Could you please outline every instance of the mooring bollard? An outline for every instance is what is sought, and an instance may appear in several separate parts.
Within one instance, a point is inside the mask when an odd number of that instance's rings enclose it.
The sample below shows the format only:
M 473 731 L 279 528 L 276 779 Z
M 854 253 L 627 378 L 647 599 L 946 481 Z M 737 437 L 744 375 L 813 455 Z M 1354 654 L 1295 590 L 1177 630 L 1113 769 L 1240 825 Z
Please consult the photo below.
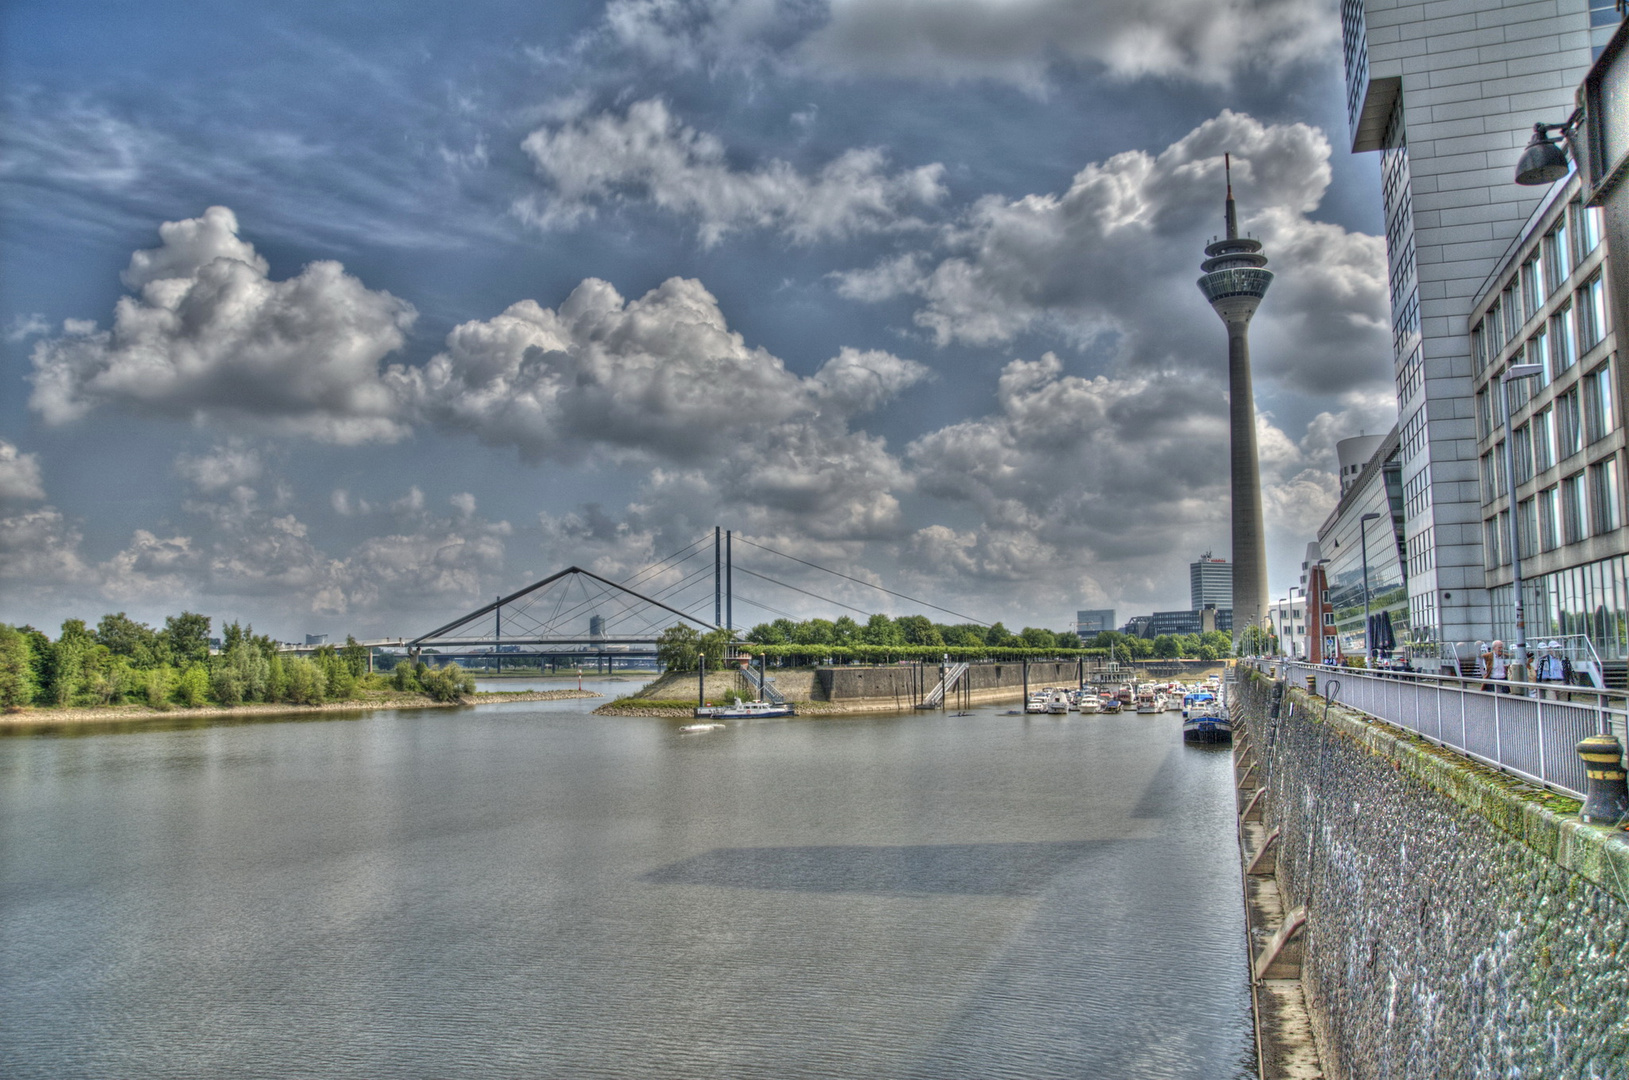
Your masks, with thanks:
M 1598 734 L 1587 738 L 1577 744 L 1577 750 L 1585 764 L 1588 782 L 1586 801 L 1580 812 L 1580 820 L 1590 824 L 1615 826 L 1629 816 L 1629 789 L 1622 761 L 1622 746 L 1613 734 Z

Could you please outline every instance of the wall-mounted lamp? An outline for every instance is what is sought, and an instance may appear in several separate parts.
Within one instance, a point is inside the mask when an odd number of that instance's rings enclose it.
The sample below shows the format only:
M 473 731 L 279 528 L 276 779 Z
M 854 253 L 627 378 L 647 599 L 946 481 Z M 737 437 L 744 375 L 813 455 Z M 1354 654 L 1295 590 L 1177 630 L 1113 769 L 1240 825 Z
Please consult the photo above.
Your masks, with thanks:
M 1541 186 L 1551 184 L 1569 173 L 1569 152 L 1551 138 L 1550 131 L 1559 132 L 1570 144 L 1575 134 L 1583 110 L 1577 110 L 1563 123 L 1535 123 L 1533 135 L 1518 161 L 1515 176 L 1515 184 L 1527 186 Z

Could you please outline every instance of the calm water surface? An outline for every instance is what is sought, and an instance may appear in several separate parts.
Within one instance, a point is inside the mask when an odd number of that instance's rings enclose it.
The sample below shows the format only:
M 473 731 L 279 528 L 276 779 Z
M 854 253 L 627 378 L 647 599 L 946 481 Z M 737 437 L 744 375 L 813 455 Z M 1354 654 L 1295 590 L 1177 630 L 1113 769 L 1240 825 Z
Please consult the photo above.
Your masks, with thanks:
M 494 1077 L 1234 1078 L 1254 1075 L 1239 877 L 1226 754 L 1180 746 L 1177 717 L 922 716 L 750 723 L 703 735 L 680 735 L 675 721 L 589 717 L 582 702 L 565 701 L 67 738 L 0 738 L 0 1074 L 9 1077 Z

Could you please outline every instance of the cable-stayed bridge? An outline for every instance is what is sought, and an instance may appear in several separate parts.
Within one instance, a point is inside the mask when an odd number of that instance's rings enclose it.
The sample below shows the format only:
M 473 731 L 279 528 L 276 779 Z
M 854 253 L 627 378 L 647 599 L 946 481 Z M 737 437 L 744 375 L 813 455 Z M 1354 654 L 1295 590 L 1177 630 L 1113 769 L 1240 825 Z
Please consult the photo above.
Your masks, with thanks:
M 689 625 L 702 633 L 733 628 L 735 602 L 796 621 L 798 617 L 755 597 L 775 586 L 866 617 L 871 612 L 764 572 L 773 565 L 769 559 L 755 559 L 763 569 L 735 565 L 734 548 L 736 541 L 754 550 L 975 624 L 983 622 L 717 529 L 619 582 L 577 566 L 567 567 L 420 635 L 392 645 L 413 657 L 520 668 L 548 664 L 646 662 L 656 659 L 656 637 L 675 624 Z M 736 572 L 753 579 L 753 593 L 741 594 L 734 589 Z

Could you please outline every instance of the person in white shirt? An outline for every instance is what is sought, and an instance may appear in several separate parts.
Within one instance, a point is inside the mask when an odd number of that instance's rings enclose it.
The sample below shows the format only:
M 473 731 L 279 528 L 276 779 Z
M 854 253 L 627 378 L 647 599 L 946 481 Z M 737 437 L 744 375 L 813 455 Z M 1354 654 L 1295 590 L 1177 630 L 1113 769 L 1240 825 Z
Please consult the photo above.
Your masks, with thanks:
M 1510 689 L 1506 681 L 1508 677 L 1508 661 L 1505 654 L 1505 643 L 1497 640 L 1492 642 L 1488 676 L 1496 684 L 1499 692 L 1504 693 L 1509 693 Z

